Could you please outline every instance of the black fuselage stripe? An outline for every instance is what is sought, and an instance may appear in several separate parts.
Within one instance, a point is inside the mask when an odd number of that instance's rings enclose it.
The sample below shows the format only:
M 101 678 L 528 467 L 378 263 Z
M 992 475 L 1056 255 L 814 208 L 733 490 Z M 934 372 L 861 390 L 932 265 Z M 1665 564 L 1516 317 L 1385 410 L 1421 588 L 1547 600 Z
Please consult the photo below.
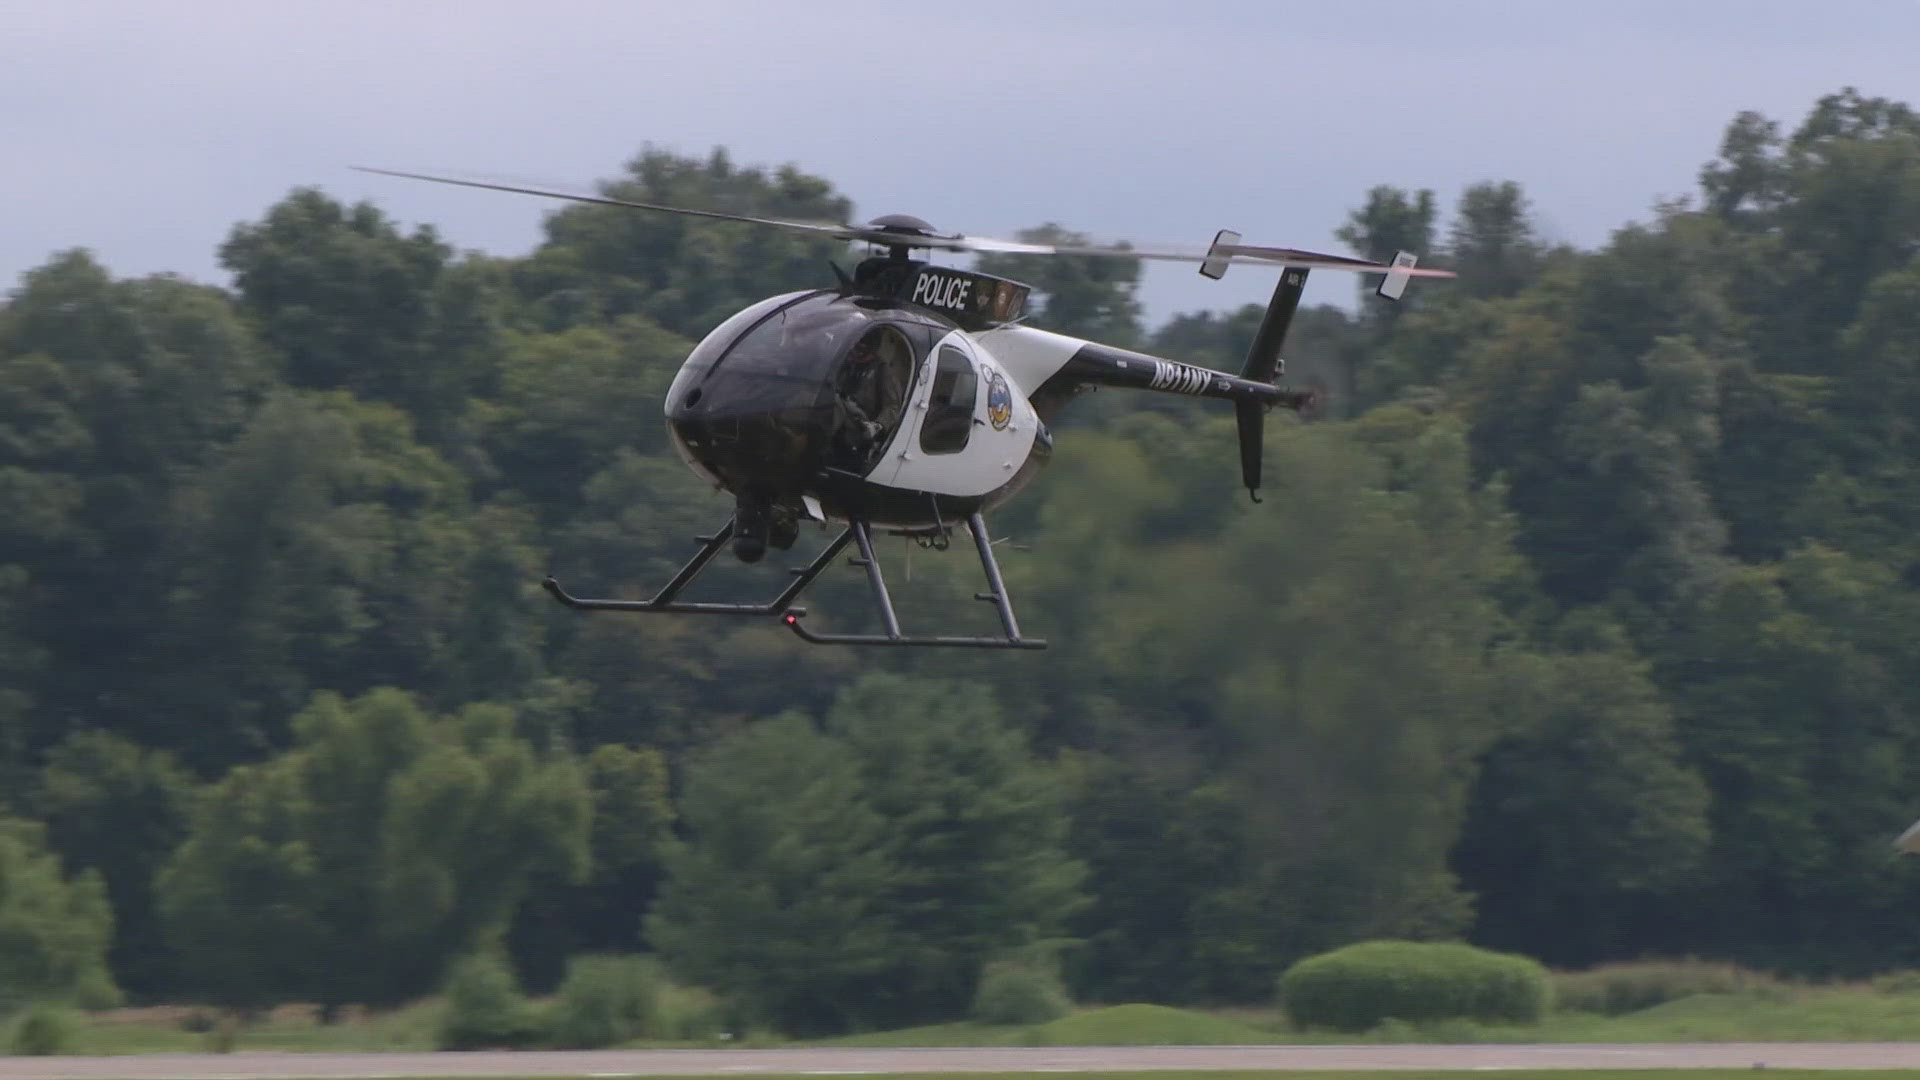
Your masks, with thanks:
M 1090 342 L 1079 349 L 1041 386 L 1041 392 L 1063 393 L 1077 386 L 1094 385 L 1113 386 L 1240 401 L 1245 400 L 1276 403 L 1283 399 L 1283 392 L 1270 384 L 1250 380 L 1210 369 Z

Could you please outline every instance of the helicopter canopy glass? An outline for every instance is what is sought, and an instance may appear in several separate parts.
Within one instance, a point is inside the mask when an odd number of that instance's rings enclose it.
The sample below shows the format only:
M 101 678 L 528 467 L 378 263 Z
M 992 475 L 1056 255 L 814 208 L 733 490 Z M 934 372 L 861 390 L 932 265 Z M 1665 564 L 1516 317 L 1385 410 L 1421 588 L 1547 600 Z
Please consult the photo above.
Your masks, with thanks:
M 729 340 L 724 339 L 725 324 L 689 357 L 688 368 L 706 359 L 704 377 L 698 380 L 702 400 L 711 415 L 767 413 L 820 407 L 831 400 L 833 371 L 838 360 L 874 321 L 873 313 L 833 293 L 823 292 L 771 306 Z M 706 356 L 701 355 L 711 345 L 716 347 Z

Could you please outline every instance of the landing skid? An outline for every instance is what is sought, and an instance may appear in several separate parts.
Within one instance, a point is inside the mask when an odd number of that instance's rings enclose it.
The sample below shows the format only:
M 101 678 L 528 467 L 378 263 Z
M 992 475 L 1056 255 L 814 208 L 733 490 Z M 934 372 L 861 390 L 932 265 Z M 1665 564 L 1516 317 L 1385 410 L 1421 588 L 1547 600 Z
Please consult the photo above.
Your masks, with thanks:
M 903 633 L 873 547 L 871 528 L 867 522 L 855 519 L 806 566 L 790 569 L 795 579 L 774 599 L 764 604 L 684 602 L 675 598 L 703 571 L 733 535 L 736 522 L 731 519 L 713 535 L 699 538 L 702 547 L 660 591 L 650 600 L 595 599 L 572 596 L 550 575 L 542 584 L 557 601 L 572 609 L 647 613 L 776 616 L 800 638 L 811 643 L 876 646 L 1044 649 L 1046 640 L 1021 636 L 982 516 L 975 512 L 967 520 L 990 589 L 974 597 L 995 604 L 1003 629 L 1002 636 L 910 636 Z M 886 632 L 882 634 L 818 634 L 802 623 L 807 609 L 791 605 L 851 541 L 857 542 L 859 554 L 848 563 L 864 568 Z

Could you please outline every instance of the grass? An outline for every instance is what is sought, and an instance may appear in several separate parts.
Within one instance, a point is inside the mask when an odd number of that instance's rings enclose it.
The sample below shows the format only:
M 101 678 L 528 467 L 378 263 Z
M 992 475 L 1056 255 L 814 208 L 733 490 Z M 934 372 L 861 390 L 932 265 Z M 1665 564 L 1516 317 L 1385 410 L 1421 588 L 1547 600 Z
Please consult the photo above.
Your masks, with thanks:
M 1539 1043 L 1725 1041 L 1920 1041 L 1920 993 L 1881 994 L 1864 987 L 1851 986 L 1728 994 L 1697 994 L 1617 1017 L 1573 1011 L 1553 1013 L 1536 1025 L 1491 1025 L 1459 1020 L 1417 1024 L 1390 1021 L 1363 1035 L 1292 1030 L 1276 1012 L 1256 1010 L 1191 1011 L 1150 1005 L 1128 1005 L 1086 1010 L 1048 1024 L 1023 1028 L 957 1023 L 864 1034 L 828 1041 L 822 1045 L 885 1047 L 924 1046 L 1171 1045 L 1362 1042 L 1375 1043 Z
M 1130 1004 L 1081 1011 L 1045 1024 L 1026 1026 L 1001 1026 L 961 1022 L 855 1035 L 824 1041 L 818 1045 L 857 1047 L 965 1046 L 1164 1045 L 1242 1045 L 1288 1041 L 1272 1030 L 1264 1030 L 1228 1016 L 1148 1004 Z
M 321 1024 L 315 1009 L 295 1006 L 277 1009 L 260 1020 L 233 1030 L 231 1049 L 294 1052 L 338 1052 L 432 1050 L 440 1007 L 437 1002 L 424 1002 L 388 1012 L 349 1016 L 333 1024 Z M 222 1048 L 218 1017 L 213 1011 L 181 1007 L 161 1007 L 83 1014 L 76 1040 L 76 1052 L 93 1055 L 120 1055 L 209 1052 Z
M 1858 988 L 1803 988 L 1783 997 L 1772 994 L 1706 994 L 1691 996 L 1619 1017 L 1601 1017 L 1590 1014 L 1562 1013 L 1550 1018 L 1530 1040 L 1638 1042 L 1681 1041 L 1903 1041 L 1920 1039 L 1920 993 L 1880 994 Z
M 1353 1042 L 1376 1043 L 1774 1041 L 1920 1041 L 1920 991 L 1903 984 L 1879 990 L 1867 985 L 1766 988 L 1751 991 L 1693 994 L 1618 1016 L 1576 1011 L 1556 1012 L 1537 1025 L 1488 1025 L 1455 1020 L 1418 1025 L 1391 1021 L 1363 1035 L 1292 1030 L 1275 1009 L 1197 1011 L 1143 1004 L 1087 1008 L 1050 1023 L 1028 1026 L 995 1026 L 964 1022 L 856 1035 L 817 1043 L 849 1047 L 1112 1045 L 1212 1045 Z M 431 1050 L 440 1006 L 427 1001 L 390 1012 L 350 1015 L 334 1024 L 321 1024 L 312 1009 L 285 1008 L 232 1033 L 231 1049 L 324 1052 Z M 207 1030 L 211 1014 L 178 1006 L 83 1015 L 73 1051 L 101 1055 L 199 1052 L 219 1049 L 219 1034 Z M 728 1040 L 690 1038 L 654 1046 L 780 1045 L 778 1038 L 757 1037 Z

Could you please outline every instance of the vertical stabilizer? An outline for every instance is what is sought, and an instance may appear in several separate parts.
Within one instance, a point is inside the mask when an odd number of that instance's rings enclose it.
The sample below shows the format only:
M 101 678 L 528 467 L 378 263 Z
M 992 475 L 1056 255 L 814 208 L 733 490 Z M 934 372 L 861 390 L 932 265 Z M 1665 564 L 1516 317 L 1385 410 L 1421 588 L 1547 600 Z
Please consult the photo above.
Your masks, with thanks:
M 1303 267 L 1287 267 L 1283 271 L 1249 351 L 1241 376 L 1251 381 L 1271 383 L 1284 372 L 1284 361 L 1281 354 L 1286 334 L 1301 298 L 1309 271 Z M 1244 486 L 1257 502 L 1262 470 L 1264 404 L 1242 400 L 1236 403 L 1236 415 Z

